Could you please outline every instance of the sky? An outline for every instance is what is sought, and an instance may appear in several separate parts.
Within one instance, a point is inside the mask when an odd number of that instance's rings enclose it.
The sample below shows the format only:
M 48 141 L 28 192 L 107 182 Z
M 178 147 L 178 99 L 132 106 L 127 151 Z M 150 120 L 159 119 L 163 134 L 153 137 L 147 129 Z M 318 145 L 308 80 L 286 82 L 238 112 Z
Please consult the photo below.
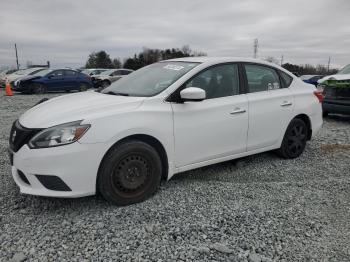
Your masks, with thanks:
M 283 54 L 283 62 L 302 64 L 326 64 L 331 56 L 331 67 L 338 68 L 350 63 L 350 0 L 197 0 L 126 0 L 122 1 L 112 0 L 24 0 L 0 0 L 0 67 L 15 66 L 15 57 L 14 44 L 17 43 L 20 67 L 25 67 L 28 61 L 38 65 L 49 60 L 53 67 L 80 67 L 84 65 L 90 52 L 104 50 L 113 58 L 125 58 L 141 51 L 143 47 L 162 49 L 190 45 L 192 50 L 205 52 L 209 56 L 253 57 L 253 43 L 255 38 L 259 40 L 258 58 L 274 57 L 280 61 Z

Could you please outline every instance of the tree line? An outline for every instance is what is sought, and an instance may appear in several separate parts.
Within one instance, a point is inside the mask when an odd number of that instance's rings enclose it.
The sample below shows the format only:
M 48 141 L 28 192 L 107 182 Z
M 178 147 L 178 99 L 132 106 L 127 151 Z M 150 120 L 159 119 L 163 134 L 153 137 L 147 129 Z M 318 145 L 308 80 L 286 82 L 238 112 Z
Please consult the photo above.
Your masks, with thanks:
M 136 70 L 145 66 L 159 61 L 168 59 L 185 57 L 198 56 L 206 56 L 206 53 L 199 51 L 195 51 L 191 50 L 189 46 L 187 44 L 181 48 L 161 49 L 153 49 L 145 47 L 137 54 L 135 53 L 133 57 L 125 58 L 122 63 L 120 58 L 111 59 L 110 55 L 103 50 L 96 52 L 90 54 L 86 63 L 85 68 L 124 68 Z
M 187 44 L 181 48 L 158 49 L 154 49 L 145 47 L 137 54 L 135 53 L 133 57 L 126 58 L 122 61 L 120 58 L 116 58 L 112 59 L 109 54 L 102 50 L 97 52 L 94 52 L 90 54 L 86 63 L 85 68 L 124 68 L 129 69 L 136 70 L 145 66 L 159 61 L 164 60 L 175 58 L 187 57 L 196 56 L 206 56 L 206 53 L 198 51 L 193 51 Z M 310 64 L 298 65 L 289 63 L 285 63 L 281 66 L 291 72 L 296 73 L 300 75 L 310 74 L 311 75 L 327 75 L 334 74 L 339 70 L 335 69 L 329 69 L 324 65 L 319 64 L 319 65 L 314 66 Z M 264 60 L 277 64 L 279 64 L 279 61 L 273 57 L 269 57 Z
M 330 68 L 326 67 L 325 65 L 319 64 L 315 66 L 314 66 L 310 64 L 299 65 L 288 63 L 283 63 L 282 67 L 291 72 L 295 73 L 299 75 L 330 75 L 334 74 L 338 72 L 338 69 Z M 279 60 L 274 57 L 270 56 L 266 58 L 265 59 L 265 60 L 271 63 L 276 63 L 274 64 L 280 65 Z
M 338 69 L 329 69 L 324 65 L 319 64 L 315 66 L 314 66 L 310 64 L 298 65 L 287 63 L 286 63 L 282 65 L 282 67 L 289 71 L 294 73 L 298 73 L 300 75 L 329 75 L 336 74 L 338 71 Z

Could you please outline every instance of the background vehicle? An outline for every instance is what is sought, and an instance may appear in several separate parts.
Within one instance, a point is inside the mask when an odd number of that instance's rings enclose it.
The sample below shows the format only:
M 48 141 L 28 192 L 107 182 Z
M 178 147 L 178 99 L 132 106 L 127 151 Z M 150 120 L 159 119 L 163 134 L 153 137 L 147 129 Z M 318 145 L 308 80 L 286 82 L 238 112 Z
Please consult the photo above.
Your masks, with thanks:
M 118 80 L 124 76 L 129 74 L 134 71 L 133 70 L 127 69 L 111 69 L 101 73 L 98 75 L 93 75 L 92 78 L 93 86 L 96 88 L 100 87 L 104 88 L 108 86 L 112 83 Z
M 350 79 L 346 80 L 333 80 L 329 79 L 322 83 L 323 87 L 324 100 L 322 104 L 323 110 L 323 115 L 326 116 L 330 113 L 345 114 L 350 115 Z
M 53 91 L 69 91 L 73 90 L 84 91 L 92 87 L 91 78 L 85 74 L 76 71 L 71 69 L 46 69 L 40 71 L 33 75 L 21 78 L 13 83 L 13 90 L 16 91 L 26 93 L 43 93 Z
M 5 79 L 7 76 L 8 75 L 13 73 L 17 71 L 17 69 L 7 69 L 9 70 L 4 70 L 0 72 L 0 87 L 4 87 L 5 85 Z
M 318 80 L 324 77 L 321 75 L 303 75 L 299 77 L 306 83 L 313 84 L 311 85 L 317 86 L 318 84 Z
M 323 109 L 323 115 L 326 116 L 330 113 L 346 114 L 350 116 L 350 64 L 342 69 L 336 74 L 324 77 L 318 81 L 318 89 L 322 91 L 325 97 L 322 105 Z
M 350 64 L 346 66 L 339 71 L 338 70 L 337 74 L 331 75 L 326 76 L 318 80 L 318 83 L 321 84 L 330 79 L 335 80 L 349 80 L 350 78 Z M 321 86 L 322 88 L 322 85 Z
M 5 81 L 9 82 L 12 88 L 14 87 L 14 82 L 19 79 L 23 77 L 31 75 L 36 74 L 36 73 L 46 69 L 47 68 L 30 68 L 26 69 L 20 70 L 13 72 L 15 73 L 10 74 L 5 77 Z
M 281 67 L 258 60 L 250 59 L 190 57 L 155 63 L 138 70 L 116 82 L 100 92 L 87 92 L 58 97 L 35 106 L 21 116 L 13 125 L 10 136 L 10 155 L 13 177 L 23 193 L 39 195 L 65 197 L 75 197 L 95 194 L 97 189 L 107 200 L 120 205 L 125 205 L 139 202 L 151 196 L 158 188 L 161 178 L 169 179 L 176 173 L 249 155 L 271 150 L 277 150 L 278 154 L 285 158 L 295 158 L 301 155 L 308 141 L 318 132 L 322 125 L 321 92 L 311 85 L 305 83 Z
M 95 69 L 85 69 L 80 72 L 83 73 L 84 73 L 90 76 L 95 75 L 99 75 L 99 74 L 108 70 L 110 69 L 105 69 L 97 68 Z

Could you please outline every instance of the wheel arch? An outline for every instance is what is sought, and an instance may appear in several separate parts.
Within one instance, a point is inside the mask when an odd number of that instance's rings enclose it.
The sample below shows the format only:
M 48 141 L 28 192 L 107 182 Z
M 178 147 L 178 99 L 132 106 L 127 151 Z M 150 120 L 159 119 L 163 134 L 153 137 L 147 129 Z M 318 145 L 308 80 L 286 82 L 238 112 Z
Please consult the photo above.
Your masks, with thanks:
M 293 119 L 299 119 L 303 121 L 306 125 L 308 130 L 307 140 L 311 140 L 312 134 L 312 129 L 311 120 L 308 115 L 304 114 L 298 114 L 300 115 L 296 115 Z
M 105 153 L 99 165 L 97 177 L 96 175 L 96 181 L 97 181 L 101 166 L 104 159 L 109 152 L 115 147 L 127 141 L 134 140 L 142 141 L 143 142 L 151 146 L 156 150 L 159 155 L 161 159 L 162 167 L 162 179 L 167 179 L 168 177 L 169 166 L 168 161 L 168 156 L 164 146 L 163 145 L 158 139 L 150 135 L 142 134 L 134 134 L 125 137 L 119 140 L 112 145 Z M 97 182 L 96 185 L 97 187 Z

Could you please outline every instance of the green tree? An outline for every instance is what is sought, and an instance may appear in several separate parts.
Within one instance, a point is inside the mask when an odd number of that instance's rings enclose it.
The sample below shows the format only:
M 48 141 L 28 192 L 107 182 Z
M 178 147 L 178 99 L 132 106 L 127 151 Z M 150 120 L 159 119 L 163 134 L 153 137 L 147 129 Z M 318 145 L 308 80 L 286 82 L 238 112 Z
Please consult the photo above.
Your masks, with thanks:
M 85 67 L 88 68 L 114 68 L 114 66 L 110 57 L 105 51 L 102 50 L 98 52 L 92 52 L 89 56 L 88 60 Z
M 122 64 L 119 58 L 114 58 L 113 61 L 113 67 L 117 69 L 122 67 Z

